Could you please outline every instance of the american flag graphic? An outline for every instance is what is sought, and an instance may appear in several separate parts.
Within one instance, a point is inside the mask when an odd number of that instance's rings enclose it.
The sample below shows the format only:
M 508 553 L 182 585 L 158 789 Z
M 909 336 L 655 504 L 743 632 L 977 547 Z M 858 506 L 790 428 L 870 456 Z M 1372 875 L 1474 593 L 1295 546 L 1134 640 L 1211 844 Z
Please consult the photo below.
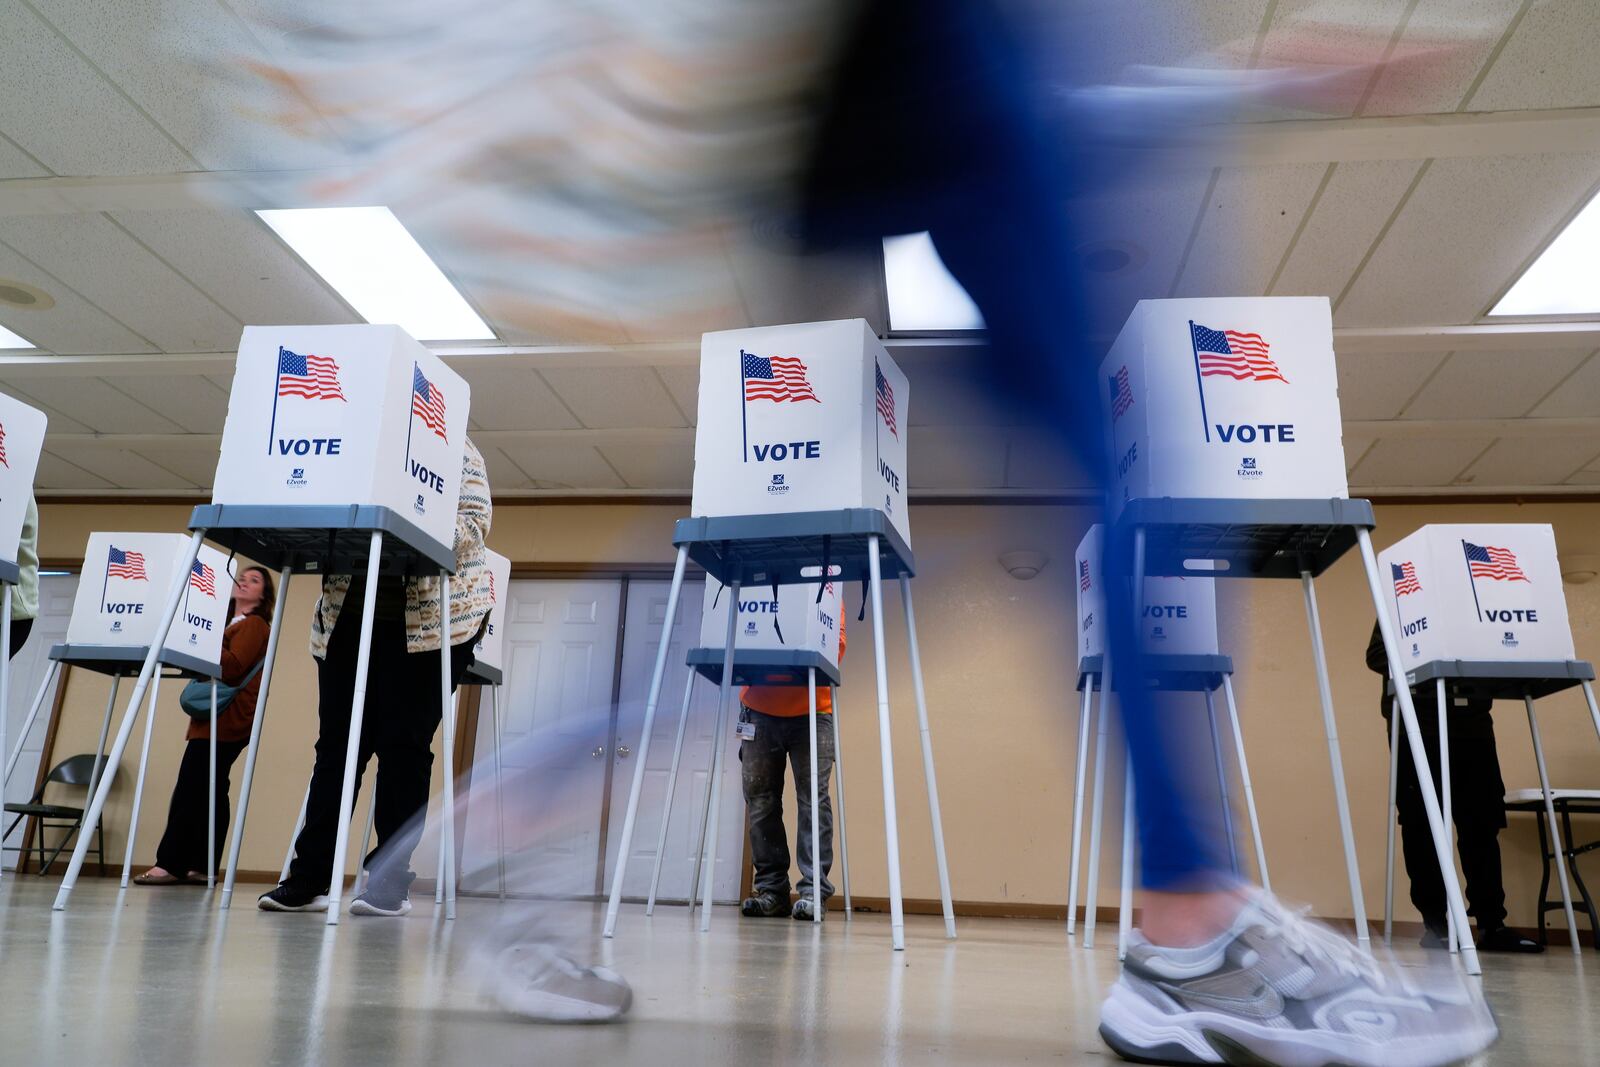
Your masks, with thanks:
M 1288 382 L 1269 354 L 1269 344 L 1260 334 L 1243 332 L 1230 329 L 1218 330 L 1191 323 L 1192 339 L 1202 376 L 1225 376 L 1240 380 Z
M 6 466 L 9 470 L 9 463 L 5 451 L 4 443 L 5 437 L 4 426 L 0 423 L 0 465 Z
M 111 546 L 108 553 L 107 576 L 148 581 L 148 576 L 145 570 L 145 560 L 142 553 L 131 550 L 124 550 Z
M 898 438 L 897 426 L 894 408 L 894 394 L 890 384 L 875 361 L 876 397 L 876 405 L 877 411 L 893 435 Z M 747 381 L 747 394 L 749 386 Z
M 1405 562 L 1401 564 L 1391 564 L 1391 572 L 1395 590 L 1397 597 L 1423 591 L 1417 578 L 1413 562 Z
M 189 586 L 198 590 L 213 598 L 216 596 L 215 583 L 215 574 L 213 568 L 197 559 L 192 565 L 189 577 Z
M 1482 577 L 1506 581 L 1530 581 L 1522 570 L 1514 553 L 1508 549 L 1494 546 L 1482 546 L 1463 540 L 1464 552 L 1468 562 L 1470 575 L 1474 578 Z
M 1081 559 L 1078 563 L 1080 591 L 1088 591 L 1091 587 L 1091 582 L 1089 566 L 1088 562 Z
M 347 399 L 342 391 L 337 363 L 331 357 L 299 354 L 280 346 L 276 391 L 277 397 L 290 396 L 311 399 Z
M 442 390 L 423 375 L 419 367 L 414 366 L 414 372 L 412 402 L 412 414 L 418 417 L 442 439 L 448 441 L 445 426 L 446 408 Z
M 1113 424 L 1133 405 L 1133 400 L 1127 367 L 1123 366 L 1109 380 Z
M 807 378 L 805 365 L 799 358 L 790 356 L 760 357 L 741 350 L 741 369 L 745 400 L 769 400 L 777 402 L 798 402 L 807 400 L 820 403 Z

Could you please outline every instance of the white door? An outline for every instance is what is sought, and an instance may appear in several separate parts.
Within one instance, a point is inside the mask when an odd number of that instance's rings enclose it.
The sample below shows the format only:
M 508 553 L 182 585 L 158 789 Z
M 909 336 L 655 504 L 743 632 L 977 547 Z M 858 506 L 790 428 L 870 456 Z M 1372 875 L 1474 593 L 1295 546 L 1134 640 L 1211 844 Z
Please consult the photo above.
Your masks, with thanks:
M 567 896 L 592 894 L 599 860 L 619 622 L 621 582 L 617 580 L 522 580 L 510 582 L 504 637 L 505 681 L 499 697 L 505 756 L 507 839 L 517 851 L 508 888 L 515 893 Z M 493 867 L 496 843 L 493 803 L 472 803 L 463 835 L 464 867 L 469 871 Z M 486 693 L 479 708 L 475 764 L 492 768 L 493 732 Z M 519 777 L 536 755 L 541 762 L 539 775 Z M 541 739 L 535 749 L 526 746 L 535 730 Z
M 666 786 L 687 675 L 686 652 L 698 642 L 702 604 L 699 582 L 686 582 L 675 620 L 624 886 L 625 897 L 643 899 L 647 894 L 660 832 Z M 638 733 L 661 638 L 670 583 L 666 581 L 632 581 L 629 586 L 620 689 L 621 721 L 636 725 L 613 746 L 615 766 L 609 821 L 606 887 L 611 885 L 639 743 Z M 676 787 L 658 897 L 663 900 L 687 901 L 712 763 L 717 689 L 702 678 L 697 678 L 689 711 L 690 719 Z M 731 705 L 718 826 L 717 860 L 712 892 L 714 901 L 737 901 L 740 887 L 743 857 L 744 816 L 736 740 L 732 735 L 738 705 Z
M 41 575 L 39 613 L 28 641 L 11 664 L 10 691 L 7 712 L 6 751 L 2 757 L 9 760 L 11 748 L 16 745 L 22 725 L 49 667 L 48 653 L 51 646 L 64 641 L 78 582 L 77 575 Z M 4 791 L 5 802 L 25 803 L 33 792 L 54 698 L 53 692 L 48 695 L 33 728 L 24 742 L 21 758 Z M 5 840 L 7 849 L 20 846 L 27 823 L 23 820 Z M 18 853 L 4 852 L 5 869 L 15 869 Z

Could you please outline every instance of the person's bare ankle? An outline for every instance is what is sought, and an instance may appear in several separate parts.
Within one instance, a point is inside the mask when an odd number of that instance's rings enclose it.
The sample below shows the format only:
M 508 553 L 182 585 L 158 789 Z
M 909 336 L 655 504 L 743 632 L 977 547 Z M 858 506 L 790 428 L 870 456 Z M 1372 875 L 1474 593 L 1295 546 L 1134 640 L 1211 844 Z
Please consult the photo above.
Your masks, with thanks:
M 1229 928 L 1249 899 L 1246 890 L 1238 887 L 1197 892 L 1145 891 L 1142 903 L 1141 933 L 1153 944 L 1173 948 L 1195 947 L 1211 941 Z

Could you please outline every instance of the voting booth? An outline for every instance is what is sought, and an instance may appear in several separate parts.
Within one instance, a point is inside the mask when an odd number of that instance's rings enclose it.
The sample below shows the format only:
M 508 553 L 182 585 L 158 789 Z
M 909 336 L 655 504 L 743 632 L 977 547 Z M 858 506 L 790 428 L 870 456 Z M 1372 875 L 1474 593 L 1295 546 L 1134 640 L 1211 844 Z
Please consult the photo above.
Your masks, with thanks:
M 20 537 L 32 491 L 47 422 L 45 414 L 11 397 L 0 394 L 0 753 L 6 750 L 5 708 L 9 708 L 11 616 L 10 586 L 18 583 L 20 575 L 18 561 Z
M 376 579 L 381 574 L 439 577 L 448 601 L 470 394 L 466 382 L 398 327 L 386 325 L 247 326 L 242 334 L 210 504 L 194 509 L 182 574 L 201 556 L 204 539 L 278 572 L 276 602 L 220 904 L 230 903 L 290 580 L 295 572 L 363 575 L 366 580 L 350 737 L 359 737 L 363 717 Z M 454 705 L 447 666 L 440 677 L 446 787 L 442 839 L 450 849 L 453 830 Z M 333 869 L 342 872 L 348 848 L 357 744 L 348 745 Z M 164 603 L 155 614 L 157 635 L 177 625 L 186 587 L 181 581 L 168 584 Z M 54 906 L 64 909 L 87 850 L 81 836 Z M 152 646 L 135 683 L 132 705 L 136 707 L 148 687 L 161 638 Z M 87 820 L 97 819 L 112 785 L 109 773 L 92 795 Z M 133 714 L 124 717 L 108 765 L 114 770 L 132 727 Z M 337 877 L 331 889 L 327 923 L 339 922 L 344 883 Z M 454 882 L 446 886 L 446 917 L 454 916 Z
M 1561 841 L 1535 704 L 1538 698 L 1582 686 L 1596 733 L 1600 737 L 1600 712 L 1592 692 L 1593 666 L 1576 658 L 1552 527 L 1546 524 L 1433 524 L 1421 527 L 1380 554 L 1380 567 L 1389 616 L 1399 633 L 1400 663 L 1407 697 L 1417 688 L 1432 692 L 1436 707 L 1451 708 L 1450 698 L 1522 701 L 1528 722 L 1551 841 Z M 1390 814 L 1386 859 L 1385 938 L 1392 935 L 1394 860 L 1394 811 L 1398 771 L 1396 760 L 1398 717 L 1391 716 Z M 1449 714 L 1438 718 L 1443 823 L 1451 826 Z M 1576 930 L 1565 855 L 1557 847 L 1555 861 L 1569 930 Z M 1463 943 L 1464 928 L 1452 920 L 1447 934 L 1453 947 Z
M 1219 650 L 1214 578 L 1146 576 L 1141 600 L 1127 609 L 1139 612 L 1141 649 L 1149 658 L 1137 680 L 1140 684 L 1174 694 L 1197 693 L 1203 696 L 1231 862 L 1236 873 L 1239 867 L 1230 800 L 1232 793 L 1214 693 L 1222 690 L 1262 885 L 1271 886 L 1231 678 L 1232 661 Z M 1090 808 L 1089 867 L 1084 946 L 1093 948 L 1099 877 L 1100 836 L 1110 717 L 1106 703 L 1108 597 L 1129 595 L 1131 584 L 1126 578 L 1108 580 L 1103 565 L 1105 526 L 1093 524 L 1075 550 L 1078 647 L 1078 686 L 1082 693 L 1079 713 L 1068 902 L 1068 935 L 1075 933 L 1077 911 L 1084 807 L 1095 691 L 1102 692 L 1098 733 L 1095 738 L 1094 791 Z M 1131 920 L 1133 858 L 1132 777 L 1125 775 L 1119 956 L 1124 953 Z M 1113 676 L 1112 688 L 1122 686 Z
M 736 601 L 753 590 L 796 585 L 813 587 L 820 581 L 862 582 L 872 608 L 885 814 L 889 906 L 893 949 L 904 948 L 904 917 L 900 878 L 887 672 L 883 657 L 882 588 L 884 576 L 899 580 L 907 618 L 908 642 L 947 937 L 956 936 L 909 579 L 915 574 L 907 506 L 910 384 L 864 319 L 710 332 L 702 338 L 692 515 L 676 523 L 673 542 L 678 551 L 663 633 L 671 633 L 686 564 L 692 559 Z M 761 632 L 760 620 L 740 620 L 738 610 L 726 610 L 721 636 L 702 642 L 722 652 L 711 805 L 715 812 L 727 748 L 738 647 Z M 656 660 L 603 931 L 614 936 L 648 749 L 666 663 L 667 643 L 664 638 Z M 715 867 L 716 834 L 710 834 L 702 861 L 707 884 Z M 700 930 L 709 930 L 710 907 L 701 914 Z M 818 669 L 807 667 L 808 687 Z M 790 625 L 779 619 L 788 643 Z
M 507 599 L 509 595 L 511 564 L 508 558 L 491 550 L 486 550 L 486 564 L 490 577 L 491 594 L 493 601 L 484 631 L 474 648 L 474 662 L 469 674 L 485 684 L 499 685 L 503 679 L 504 663 L 504 625 Z
M 1386 606 L 1370 532 L 1376 524 L 1370 502 L 1348 498 L 1329 300 L 1318 296 L 1148 300 L 1138 303 L 1101 364 L 1099 378 L 1110 469 L 1108 555 L 1130 571 L 1136 591 L 1144 575 L 1291 579 L 1301 581 L 1358 942 L 1370 938 L 1313 580 L 1348 551 L 1358 548 L 1392 670 L 1400 670 L 1396 629 Z M 1464 925 L 1466 912 L 1436 796 L 1425 792 L 1424 803 L 1452 914 Z M 1420 776 L 1429 774 L 1409 692 L 1401 689 L 1401 711 Z M 1467 942 L 1462 951 L 1468 973 L 1480 973 L 1474 946 Z
M 222 631 L 226 626 L 232 583 L 227 556 L 210 546 L 202 545 L 196 559 L 189 561 L 189 538 L 182 534 L 97 532 L 90 535 L 66 637 L 68 647 L 135 650 L 141 655 L 153 643 L 159 644 L 162 663 L 213 676 L 219 669 Z M 178 580 L 184 583 L 178 619 L 162 634 L 160 612 L 165 594 Z

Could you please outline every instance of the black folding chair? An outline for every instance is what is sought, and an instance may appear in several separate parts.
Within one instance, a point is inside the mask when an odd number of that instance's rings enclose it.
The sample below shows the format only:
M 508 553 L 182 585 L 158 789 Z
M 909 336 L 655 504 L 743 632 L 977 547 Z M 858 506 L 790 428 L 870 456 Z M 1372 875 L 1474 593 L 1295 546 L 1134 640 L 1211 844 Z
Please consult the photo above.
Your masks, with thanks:
M 52 768 L 32 798 L 26 803 L 5 803 L 4 812 L 17 816 L 6 828 L 4 837 L 8 838 L 22 820 L 31 816 L 37 820 L 36 841 L 39 859 L 39 873 L 44 874 L 67 846 L 71 844 L 82 823 L 85 808 L 44 802 L 44 793 L 51 783 L 84 788 L 86 802 L 96 759 L 94 755 L 73 755 Z M 45 836 L 48 829 L 64 830 L 64 835 L 46 860 Z M 103 832 L 97 824 L 95 850 L 102 872 L 105 865 Z M 24 846 L 4 846 L 0 851 L 25 851 Z M 102 774 L 106 768 L 102 759 Z

